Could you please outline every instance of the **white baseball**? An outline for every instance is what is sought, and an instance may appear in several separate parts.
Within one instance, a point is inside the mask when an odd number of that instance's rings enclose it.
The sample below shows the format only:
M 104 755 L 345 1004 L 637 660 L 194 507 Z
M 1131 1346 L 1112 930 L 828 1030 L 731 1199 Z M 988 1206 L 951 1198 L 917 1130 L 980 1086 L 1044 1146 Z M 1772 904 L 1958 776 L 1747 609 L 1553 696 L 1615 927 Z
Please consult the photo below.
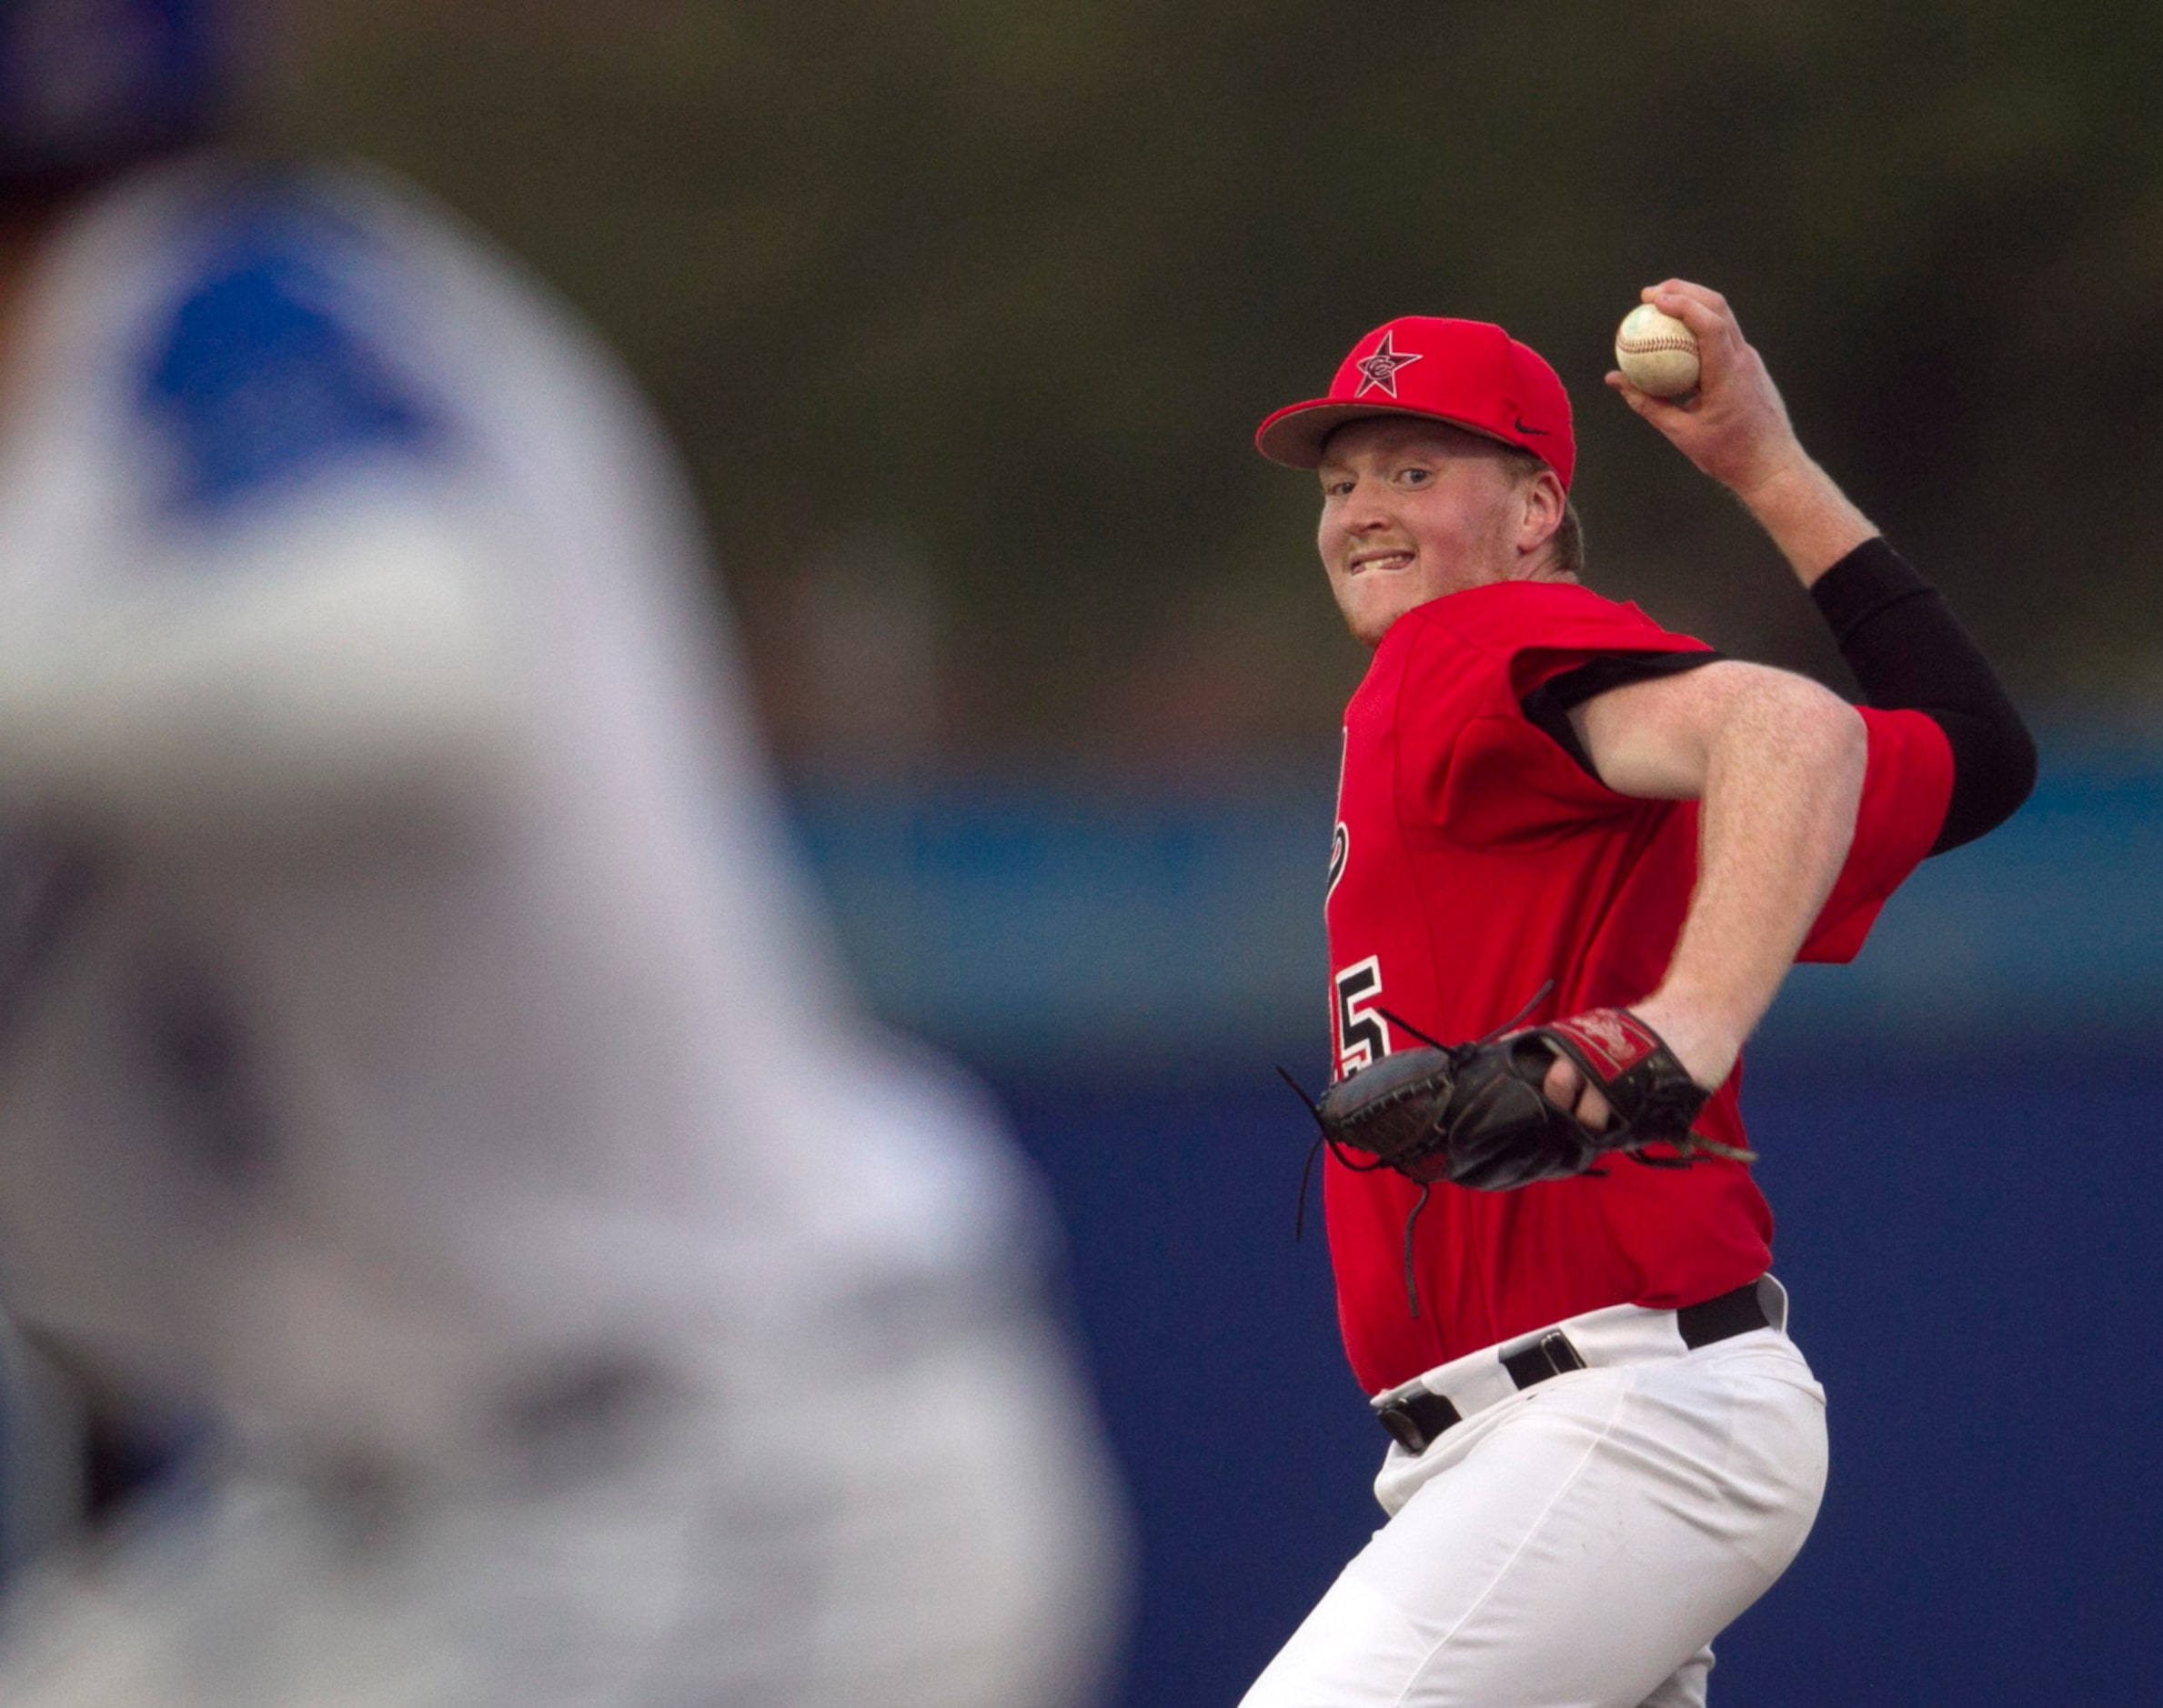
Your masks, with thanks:
M 1700 373 L 1697 341 L 1686 324 L 1648 304 L 1641 304 L 1625 317 L 1616 335 L 1615 348 L 1617 366 L 1632 385 L 1652 397 L 1673 398 L 1695 388 Z

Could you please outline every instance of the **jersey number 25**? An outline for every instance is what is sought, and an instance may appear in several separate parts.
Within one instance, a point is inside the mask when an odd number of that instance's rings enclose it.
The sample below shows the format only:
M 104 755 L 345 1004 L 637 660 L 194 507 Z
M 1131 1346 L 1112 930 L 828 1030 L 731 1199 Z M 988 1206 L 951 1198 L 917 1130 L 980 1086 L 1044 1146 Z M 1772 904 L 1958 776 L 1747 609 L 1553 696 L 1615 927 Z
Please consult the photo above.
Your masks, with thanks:
M 1382 994 L 1383 985 L 1377 957 L 1371 956 L 1335 973 L 1333 977 L 1339 1078 L 1387 1056 L 1391 1047 L 1385 1020 L 1369 1006 Z

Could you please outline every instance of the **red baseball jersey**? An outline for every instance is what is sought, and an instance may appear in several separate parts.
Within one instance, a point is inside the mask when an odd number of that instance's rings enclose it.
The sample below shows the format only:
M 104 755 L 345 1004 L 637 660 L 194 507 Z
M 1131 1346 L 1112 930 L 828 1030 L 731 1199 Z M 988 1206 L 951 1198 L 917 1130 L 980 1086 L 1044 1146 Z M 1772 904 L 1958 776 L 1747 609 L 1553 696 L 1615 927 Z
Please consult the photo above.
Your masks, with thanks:
M 1696 877 L 1696 803 L 1637 799 L 1609 790 L 1523 714 L 1521 698 L 1550 678 L 1606 654 L 1704 650 L 1703 642 L 1662 630 L 1640 611 L 1568 583 L 1510 582 L 1460 591 L 1414 608 L 1392 625 L 1349 705 L 1326 902 L 1337 1075 L 1412 1042 L 1383 1010 L 1446 1042 L 1478 1038 L 1524 1014 L 1524 1024 L 1644 999 L 1664 978 Z M 1405 1224 L 1420 1189 L 1393 1170 L 1327 1166 L 1324 1195 L 1342 1327 L 1353 1371 L 1368 1392 L 1382 1392 L 1447 1360 L 1579 1312 L 1626 1301 L 1672 1309 L 1751 1281 L 1770 1263 L 1771 1213 L 1744 1164 L 1717 1159 L 1665 1170 L 1615 1159 L 1603 1173 L 1492 1194 L 1437 1183 L 1415 1227 L 1411 1261 L 1421 1309 L 1414 1318 L 1406 1291 Z M 1949 797 L 1953 762 L 1942 729 L 1923 713 L 1865 710 L 1869 759 L 1852 852 L 1800 958 L 1840 962 L 1855 955 L 1885 899 L 1932 847 Z M 1740 1145 L 1739 1064 L 1697 1122 L 1706 1135 Z

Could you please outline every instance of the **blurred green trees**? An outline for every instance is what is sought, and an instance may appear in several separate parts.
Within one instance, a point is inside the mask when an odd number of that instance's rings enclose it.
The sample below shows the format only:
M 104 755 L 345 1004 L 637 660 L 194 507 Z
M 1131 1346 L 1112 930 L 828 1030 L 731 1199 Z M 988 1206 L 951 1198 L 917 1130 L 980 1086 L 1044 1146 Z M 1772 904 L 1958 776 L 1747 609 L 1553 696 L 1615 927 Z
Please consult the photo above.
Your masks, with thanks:
M 2038 710 L 2146 719 L 2163 699 L 2163 8 L 2118 0 L 2071 9 L 2031 0 L 1518 7 L 1462 0 L 298 0 L 284 136 L 379 158 L 430 186 L 531 261 L 602 327 L 659 400 L 699 480 L 778 724 L 800 755 L 1180 764 L 1293 744 L 1327 745 L 1363 657 L 1338 631 L 1312 559 L 1310 484 L 1254 457 L 1247 437 L 1267 409 L 1319 389 L 1354 336 L 1398 312 L 1498 318 L 1555 361 L 1576 398 L 1594 581 L 1732 649 L 1837 671 L 1802 601 L 1739 514 L 1602 387 L 1613 327 L 1644 284 L 1677 273 L 1725 289 L 1782 383 L 1807 444 L 1942 585 Z M 873 740 L 880 699 L 913 706 L 901 738 Z

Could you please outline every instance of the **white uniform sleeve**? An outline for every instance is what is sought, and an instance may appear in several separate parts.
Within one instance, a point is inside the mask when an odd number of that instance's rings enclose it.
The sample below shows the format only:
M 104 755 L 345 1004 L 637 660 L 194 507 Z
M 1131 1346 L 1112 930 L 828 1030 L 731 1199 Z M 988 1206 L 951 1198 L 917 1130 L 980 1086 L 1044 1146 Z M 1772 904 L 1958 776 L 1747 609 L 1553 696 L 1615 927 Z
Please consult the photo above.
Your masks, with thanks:
M 518 713 L 507 639 L 489 606 L 490 557 L 502 548 L 478 518 L 459 517 L 453 506 L 361 487 L 224 544 L 215 565 L 156 565 L 124 594 L 78 606 L 57 632 L 39 631 L 34 646 L 0 647 L 0 787 L 25 806 L 165 839 L 337 830 L 356 815 L 455 801 L 499 774 L 512 751 Z

